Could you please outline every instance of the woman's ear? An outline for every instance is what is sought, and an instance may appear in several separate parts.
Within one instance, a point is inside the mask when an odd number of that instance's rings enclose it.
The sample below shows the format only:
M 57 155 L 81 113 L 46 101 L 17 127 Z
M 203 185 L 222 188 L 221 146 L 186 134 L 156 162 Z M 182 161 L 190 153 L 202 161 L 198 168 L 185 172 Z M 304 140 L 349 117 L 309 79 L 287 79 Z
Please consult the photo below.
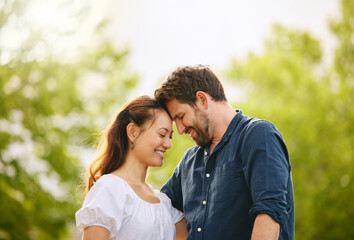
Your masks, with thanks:
M 209 100 L 208 96 L 205 92 L 201 91 L 197 91 L 196 94 L 196 102 L 200 104 L 201 104 L 201 105 L 206 111 L 208 108 Z
M 127 132 L 127 136 L 128 138 L 131 143 L 135 143 L 133 142 L 135 141 L 137 136 L 138 136 L 140 130 L 138 126 L 137 126 L 132 122 L 128 124 L 126 128 Z

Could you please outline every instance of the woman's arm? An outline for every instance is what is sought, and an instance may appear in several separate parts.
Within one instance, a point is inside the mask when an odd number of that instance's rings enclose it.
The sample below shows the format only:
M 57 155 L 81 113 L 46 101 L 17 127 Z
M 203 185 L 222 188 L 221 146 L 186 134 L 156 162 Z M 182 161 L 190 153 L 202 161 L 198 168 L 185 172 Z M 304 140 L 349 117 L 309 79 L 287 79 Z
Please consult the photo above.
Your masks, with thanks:
M 82 240 L 108 240 L 110 233 L 106 228 L 99 226 L 90 226 L 86 228 L 85 227 L 83 235 Z
M 188 234 L 188 232 L 186 228 L 187 222 L 185 218 L 182 219 L 182 220 L 175 224 L 176 230 L 176 240 L 185 240 L 187 238 Z

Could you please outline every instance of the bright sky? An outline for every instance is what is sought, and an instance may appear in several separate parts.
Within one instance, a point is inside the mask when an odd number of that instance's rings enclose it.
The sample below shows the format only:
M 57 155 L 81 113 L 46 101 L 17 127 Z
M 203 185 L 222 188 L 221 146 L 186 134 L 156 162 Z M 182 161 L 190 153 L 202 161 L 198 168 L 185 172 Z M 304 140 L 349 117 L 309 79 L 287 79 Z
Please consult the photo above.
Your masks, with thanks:
M 5 26 L 0 29 L 0 65 L 8 63 L 11 59 L 11 51 L 16 51 L 25 44 L 30 34 L 24 23 L 28 22 L 35 29 L 43 29 L 45 44 L 39 41 L 29 53 L 22 60 L 29 61 L 36 60 L 40 61 L 50 54 L 59 55 L 63 54 L 67 60 L 75 56 L 75 49 L 88 45 L 94 38 L 94 29 L 105 17 L 110 17 L 113 24 L 108 33 L 119 47 L 126 47 L 130 48 L 129 63 L 132 71 L 139 73 L 142 83 L 134 95 L 143 94 L 152 95 L 154 90 L 170 71 L 181 65 L 202 63 L 210 65 L 218 73 L 227 67 L 232 58 L 240 58 L 250 51 L 261 52 L 264 40 L 270 32 L 273 23 L 279 23 L 287 27 L 310 31 L 313 36 L 320 39 L 325 51 L 325 56 L 331 56 L 331 51 L 335 45 L 335 41 L 328 28 L 328 19 L 338 16 L 338 0 L 250 0 L 246 1 L 234 0 L 78 0 L 71 1 L 65 0 L 33 0 L 25 14 L 18 16 L 12 13 Z M 23 148 L 30 149 L 23 156 L 32 156 L 34 161 L 41 161 L 34 154 L 32 144 L 25 139 Z M 41 182 L 50 184 L 42 187 L 52 190 L 54 195 L 63 192 L 49 187 L 59 184 L 52 184 L 59 180 L 54 175 L 51 179 Z M 76 17 L 81 8 L 88 4 L 92 5 L 87 16 L 83 19 Z M 11 5 L 8 1 L 0 0 L 0 8 L 11 13 Z M 75 32 L 74 36 L 58 37 L 57 33 L 67 31 Z M 18 154 L 21 146 L 13 146 L 9 149 L 8 154 Z M 46 165 L 39 165 L 29 162 L 36 170 L 45 172 Z M 82 156 L 84 162 L 92 158 L 92 153 L 88 152 L 88 156 Z M 15 79 L 14 83 L 18 85 L 19 80 Z M 18 121 L 22 121 L 21 116 Z
M 47 36 L 47 42 L 52 42 L 50 49 L 53 53 L 65 53 L 67 57 L 75 54 L 75 46 L 85 46 L 93 39 L 95 26 L 105 18 L 109 17 L 112 24 L 107 33 L 118 47 L 122 48 L 126 47 L 130 48 L 129 63 L 131 70 L 140 74 L 141 83 L 135 94 L 147 94 L 151 95 L 153 91 L 169 72 L 181 65 L 202 63 L 210 65 L 218 74 L 225 69 L 233 58 L 243 58 L 249 51 L 261 52 L 264 40 L 270 33 L 272 24 L 279 23 L 287 27 L 310 31 L 313 36 L 321 40 L 326 58 L 331 58 L 331 51 L 335 45 L 335 40 L 328 27 L 328 20 L 339 15 L 339 0 L 253 0 L 244 1 L 236 0 L 77 0 L 73 1 L 65 8 L 56 7 L 63 0 L 33 0 L 33 5 L 28 11 L 27 17 L 33 24 L 50 29 L 80 29 L 76 33 L 76 37 L 58 40 L 55 34 Z M 15 31 L 16 27 L 12 26 L 10 21 L 9 25 L 0 36 L 0 45 L 12 49 L 17 49 L 20 44 L 26 41 L 27 32 Z M 75 10 L 88 3 L 92 6 L 87 18 L 80 20 L 67 17 L 75 15 Z M 43 46 L 37 46 L 37 52 L 33 57 L 40 58 L 45 56 L 45 50 Z M 0 57 L 0 62 L 5 63 L 9 60 L 4 51 Z
M 153 90 L 170 71 L 180 65 L 201 63 L 210 65 L 215 71 L 222 71 L 229 63 L 233 57 L 242 57 L 249 51 L 261 51 L 264 40 L 270 33 L 272 24 L 277 22 L 288 27 L 306 30 L 310 31 L 315 38 L 320 38 L 324 48 L 326 56 L 330 56 L 330 51 L 335 45 L 335 41 L 328 28 L 328 19 L 338 16 L 339 10 L 338 0 L 250 0 L 246 1 L 232 0 L 136 0 L 113 1 L 108 0 L 108 14 L 113 17 L 114 24 L 111 32 L 118 44 L 131 48 L 130 63 L 141 75 L 142 83 L 136 94 L 151 94 Z

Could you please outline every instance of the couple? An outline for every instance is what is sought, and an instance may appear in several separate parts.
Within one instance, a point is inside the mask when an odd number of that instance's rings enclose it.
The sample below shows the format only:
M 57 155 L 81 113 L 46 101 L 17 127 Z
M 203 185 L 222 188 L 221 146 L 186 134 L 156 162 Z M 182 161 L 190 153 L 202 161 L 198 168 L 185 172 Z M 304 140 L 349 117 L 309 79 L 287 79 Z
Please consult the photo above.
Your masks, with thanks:
M 294 239 L 294 200 L 289 158 L 285 144 L 278 130 L 269 122 L 245 116 L 241 110 L 234 110 L 227 101 L 220 81 L 208 67 L 203 65 L 180 67 L 173 71 L 155 92 L 155 99 L 145 96 L 139 97 L 125 105 L 108 128 L 102 154 L 91 165 L 87 188 L 88 192 L 82 208 L 75 214 L 78 228 L 84 231 L 83 239 L 131 239 L 138 240 L 203 239 L 207 240 L 250 239 Z M 159 192 L 145 182 L 147 167 L 162 166 L 165 151 L 170 148 L 173 130 L 171 121 L 175 122 L 179 134 L 188 133 L 197 145 L 187 150 L 173 174 Z

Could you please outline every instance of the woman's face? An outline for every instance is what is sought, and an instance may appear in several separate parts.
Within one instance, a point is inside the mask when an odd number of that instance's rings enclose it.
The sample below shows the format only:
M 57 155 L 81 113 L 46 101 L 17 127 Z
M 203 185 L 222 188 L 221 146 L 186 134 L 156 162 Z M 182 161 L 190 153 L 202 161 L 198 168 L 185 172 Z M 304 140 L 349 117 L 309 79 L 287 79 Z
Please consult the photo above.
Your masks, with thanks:
M 173 132 L 172 120 L 166 112 L 162 110 L 155 110 L 155 117 L 154 122 L 150 121 L 145 124 L 141 133 L 137 138 L 134 143 L 134 151 L 138 158 L 145 166 L 150 167 L 148 166 L 157 167 L 162 166 L 165 153 L 167 149 L 171 148 L 171 140 Z

